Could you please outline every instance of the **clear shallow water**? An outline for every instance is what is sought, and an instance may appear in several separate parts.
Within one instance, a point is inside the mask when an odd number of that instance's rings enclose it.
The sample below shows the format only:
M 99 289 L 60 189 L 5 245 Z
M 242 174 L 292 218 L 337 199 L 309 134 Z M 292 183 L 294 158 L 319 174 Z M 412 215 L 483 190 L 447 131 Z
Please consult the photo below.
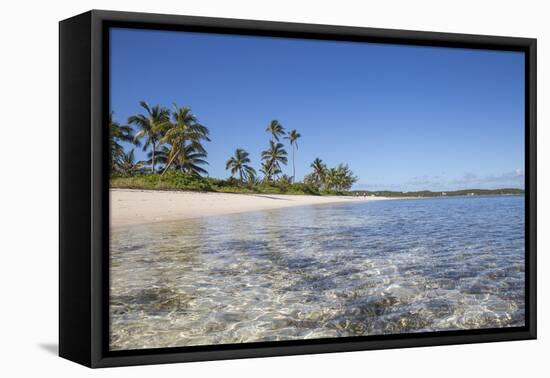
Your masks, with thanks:
M 182 346 L 418 332 L 520 326 L 524 324 L 524 196 L 501 196 L 387 201 L 310 206 L 117 228 L 111 232 L 111 350 Z

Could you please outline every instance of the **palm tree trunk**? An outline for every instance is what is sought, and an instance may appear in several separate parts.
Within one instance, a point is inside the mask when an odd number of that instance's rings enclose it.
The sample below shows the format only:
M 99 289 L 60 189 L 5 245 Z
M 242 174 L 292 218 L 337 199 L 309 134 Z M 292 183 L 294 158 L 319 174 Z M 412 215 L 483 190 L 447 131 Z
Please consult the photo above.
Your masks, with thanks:
M 293 152 L 292 156 L 293 170 L 292 182 L 294 183 L 295 181 L 295 152 L 294 147 L 293 145 L 293 149 L 292 153 Z
M 162 173 L 161 172 L 161 177 L 165 174 L 170 167 L 173 162 L 178 155 L 180 151 L 179 148 L 169 161 L 166 166 Z
M 155 143 L 152 143 L 152 168 L 151 166 L 152 174 L 156 173 L 155 172 L 155 153 L 156 147 Z

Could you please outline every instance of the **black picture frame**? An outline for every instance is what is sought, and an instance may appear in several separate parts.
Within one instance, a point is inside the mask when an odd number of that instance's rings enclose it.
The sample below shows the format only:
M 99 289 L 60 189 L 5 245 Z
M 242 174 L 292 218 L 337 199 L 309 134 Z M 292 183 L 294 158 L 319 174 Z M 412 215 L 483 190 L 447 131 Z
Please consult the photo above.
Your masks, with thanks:
M 152 14 L 93 10 L 60 22 L 59 79 L 59 159 L 59 213 L 59 356 L 90 367 L 102 367 L 258 357 L 394 348 L 535 339 L 537 318 L 536 281 L 536 39 L 335 26 Z M 109 42 L 107 30 L 113 26 L 161 30 L 173 30 L 344 41 L 359 41 L 395 44 L 520 51 L 525 53 L 525 166 L 526 286 L 525 290 L 526 322 L 525 327 L 438 332 L 328 339 L 182 347 L 110 352 L 108 348 L 108 305 L 109 217 L 107 134 L 104 127 L 109 107 Z

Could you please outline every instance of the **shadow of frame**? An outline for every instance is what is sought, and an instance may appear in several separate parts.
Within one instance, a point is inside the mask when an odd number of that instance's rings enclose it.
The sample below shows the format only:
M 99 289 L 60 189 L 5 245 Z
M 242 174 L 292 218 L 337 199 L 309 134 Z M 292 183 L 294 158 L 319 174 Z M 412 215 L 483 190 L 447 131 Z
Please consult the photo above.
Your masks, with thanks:
M 58 354 L 58 344 L 56 343 L 39 343 L 37 346 L 41 349 L 49 353 L 57 356 Z

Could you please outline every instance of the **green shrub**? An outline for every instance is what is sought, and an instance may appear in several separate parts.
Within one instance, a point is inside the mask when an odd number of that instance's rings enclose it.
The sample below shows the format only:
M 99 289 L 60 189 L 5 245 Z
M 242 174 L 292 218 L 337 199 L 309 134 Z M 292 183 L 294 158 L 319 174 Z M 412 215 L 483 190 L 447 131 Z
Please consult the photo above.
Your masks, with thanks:
M 111 187 L 118 188 L 143 189 L 174 190 L 213 191 L 212 187 L 210 183 L 207 179 L 175 171 L 169 171 L 163 177 L 159 174 L 152 174 L 140 175 L 129 177 L 115 177 L 111 178 Z
M 232 187 L 243 186 L 244 184 L 239 180 L 233 177 L 231 177 L 227 179 L 216 179 L 212 178 L 208 179 L 211 183 L 213 185 L 220 187 Z
M 110 180 L 112 188 L 163 190 L 211 191 L 230 193 L 252 193 L 275 194 L 312 195 L 349 195 L 349 192 L 340 192 L 326 189 L 320 190 L 317 185 L 310 183 L 306 183 L 300 182 L 292 183 L 286 178 L 270 182 L 243 183 L 239 180 L 234 178 L 222 179 L 198 177 L 172 170 L 167 172 L 164 176 L 157 174 L 140 174 L 133 176 L 112 176 Z
M 321 195 L 325 195 L 329 196 L 333 195 L 342 196 L 347 196 L 351 194 L 349 192 L 341 191 L 326 189 L 322 189 L 320 192 Z
M 279 194 L 283 193 L 283 192 L 280 187 L 279 187 L 273 182 L 262 182 L 257 185 L 253 188 L 258 192 L 260 193 L 273 194 Z
M 316 195 L 320 195 L 318 188 L 313 185 L 307 184 L 300 182 L 296 183 L 291 184 L 287 191 L 290 194 L 299 194 Z

